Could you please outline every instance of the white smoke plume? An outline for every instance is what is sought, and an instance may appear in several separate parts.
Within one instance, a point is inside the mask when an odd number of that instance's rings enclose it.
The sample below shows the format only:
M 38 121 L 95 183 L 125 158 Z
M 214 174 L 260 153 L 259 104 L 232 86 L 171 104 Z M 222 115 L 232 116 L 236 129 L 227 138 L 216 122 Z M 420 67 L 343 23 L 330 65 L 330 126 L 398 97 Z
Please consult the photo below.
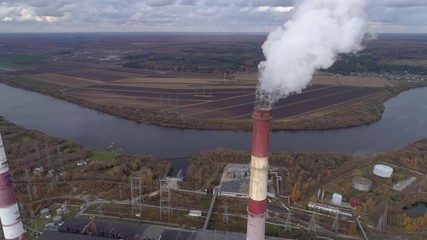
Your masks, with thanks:
M 257 92 L 257 100 L 270 107 L 281 98 L 284 98 L 293 93 L 300 93 L 310 82 L 316 70 L 329 67 L 333 64 L 340 53 L 354 53 L 362 49 L 361 43 L 364 37 L 364 31 L 366 23 L 364 9 L 366 0 L 298 0 L 295 6 L 292 18 L 274 31 L 269 34 L 262 47 L 266 60 L 259 64 L 260 77 Z

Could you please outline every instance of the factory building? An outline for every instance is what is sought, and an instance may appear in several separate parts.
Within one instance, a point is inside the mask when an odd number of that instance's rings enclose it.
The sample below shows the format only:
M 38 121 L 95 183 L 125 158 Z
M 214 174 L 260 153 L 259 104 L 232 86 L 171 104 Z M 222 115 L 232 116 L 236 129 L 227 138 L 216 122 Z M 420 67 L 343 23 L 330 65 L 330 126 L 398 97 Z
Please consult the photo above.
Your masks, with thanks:
M 248 164 L 240 164 L 230 163 L 229 165 L 228 163 L 224 170 L 226 176 L 224 176 L 228 179 L 237 179 L 248 178 L 250 174 L 250 169 Z
M 39 236 L 38 240 L 100 240 L 123 239 L 145 239 L 168 240 L 174 240 L 178 239 L 183 240 L 215 240 L 219 239 L 238 240 L 245 240 L 246 236 L 243 234 L 201 230 L 194 230 L 180 229 L 148 225 L 139 225 L 105 221 L 100 221 L 82 218 L 74 218 L 66 221 L 59 227 L 58 231 L 45 231 Z M 279 238 L 267 237 L 264 239 L 281 239 Z
M 248 198 L 249 183 L 249 179 L 241 179 L 243 180 L 238 180 L 226 182 L 222 182 L 220 192 L 219 194 L 222 196 L 235 197 L 244 198 Z

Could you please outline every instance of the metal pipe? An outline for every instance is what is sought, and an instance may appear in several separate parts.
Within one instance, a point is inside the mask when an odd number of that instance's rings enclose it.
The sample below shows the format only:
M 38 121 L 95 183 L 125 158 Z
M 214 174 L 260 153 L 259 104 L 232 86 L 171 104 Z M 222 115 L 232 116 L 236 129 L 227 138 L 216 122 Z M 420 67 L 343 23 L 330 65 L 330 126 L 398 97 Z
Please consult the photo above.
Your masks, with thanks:
M 261 240 L 265 239 L 265 217 L 267 206 L 267 191 L 268 169 L 269 168 L 268 161 L 268 153 L 270 128 L 271 110 L 270 108 L 256 107 L 253 113 L 253 134 L 251 162 L 250 177 L 250 182 L 248 206 L 247 240 Z
M 0 218 L 2 225 L 4 236 L 6 240 L 24 240 L 24 231 L 23 226 L 20 215 L 16 197 L 13 186 L 12 178 L 9 169 L 5 152 L 1 135 L 0 136 Z

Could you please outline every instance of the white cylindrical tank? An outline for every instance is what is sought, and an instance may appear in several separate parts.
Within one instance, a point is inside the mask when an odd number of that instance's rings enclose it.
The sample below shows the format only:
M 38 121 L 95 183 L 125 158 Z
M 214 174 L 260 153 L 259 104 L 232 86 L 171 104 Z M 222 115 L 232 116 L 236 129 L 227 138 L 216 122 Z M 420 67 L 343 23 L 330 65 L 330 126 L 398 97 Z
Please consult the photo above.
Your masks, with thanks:
M 381 164 L 378 164 L 374 166 L 374 168 L 373 173 L 378 176 L 381 177 L 385 178 L 389 178 L 391 177 L 394 169 L 389 166 Z
M 332 199 L 331 203 L 333 204 L 340 205 L 342 202 L 342 195 L 337 193 L 333 193 L 332 198 Z

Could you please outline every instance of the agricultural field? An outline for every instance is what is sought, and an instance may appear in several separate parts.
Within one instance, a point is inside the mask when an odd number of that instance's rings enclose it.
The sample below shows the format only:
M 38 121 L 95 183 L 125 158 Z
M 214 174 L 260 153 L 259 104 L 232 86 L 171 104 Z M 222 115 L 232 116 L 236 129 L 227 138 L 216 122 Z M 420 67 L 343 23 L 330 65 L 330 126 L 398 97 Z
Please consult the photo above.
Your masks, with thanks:
M 61 91 L 66 94 L 93 102 L 109 105 L 156 110 L 176 113 L 185 118 L 206 120 L 213 119 L 230 120 L 230 121 L 250 119 L 250 115 L 255 103 L 256 74 L 229 75 L 213 74 L 188 74 L 150 70 L 145 70 L 125 72 L 123 68 L 87 66 L 69 64 L 65 67 L 56 63 L 25 71 L 15 72 L 15 76 L 25 78 L 44 83 L 62 86 Z M 304 114 L 326 110 L 330 111 L 336 108 L 348 105 L 381 94 L 385 91 L 384 87 L 393 85 L 382 78 L 376 78 L 345 76 L 337 76 L 329 74 L 319 74 L 314 78 L 313 85 L 309 87 L 300 94 L 294 95 L 280 101 L 274 107 L 275 119 L 283 119 Z
M 39 35 L 28 48 L 22 50 L 20 41 L 14 41 L 13 35 L 6 38 L 0 38 L 3 48 L 0 48 L 0 78 L 1 82 L 50 95 L 88 107 L 138 121 L 177 127 L 213 129 L 250 129 L 251 112 L 255 104 L 255 91 L 257 83 L 257 63 L 263 59 L 260 50 L 264 35 L 237 35 L 193 36 L 179 35 L 174 38 L 164 35 L 135 35 L 111 36 L 107 34 L 110 38 L 104 39 L 105 36 L 88 35 L 86 40 L 73 40 L 59 35 L 51 41 Z M 274 129 L 319 129 L 355 126 L 372 122 L 380 119 L 382 112 L 382 103 L 399 91 L 389 91 L 400 82 L 390 80 L 388 75 L 359 73 L 345 75 L 326 72 L 322 70 L 314 75 L 311 85 L 301 93 L 290 96 L 278 102 L 274 107 Z M 371 42 L 362 54 L 371 56 L 373 51 L 385 53 L 385 48 L 377 42 Z M 395 44 L 386 45 L 390 48 L 403 46 L 402 40 L 396 39 Z M 321 119 L 315 123 L 313 119 Z M 393 61 L 387 58 L 383 61 Z

